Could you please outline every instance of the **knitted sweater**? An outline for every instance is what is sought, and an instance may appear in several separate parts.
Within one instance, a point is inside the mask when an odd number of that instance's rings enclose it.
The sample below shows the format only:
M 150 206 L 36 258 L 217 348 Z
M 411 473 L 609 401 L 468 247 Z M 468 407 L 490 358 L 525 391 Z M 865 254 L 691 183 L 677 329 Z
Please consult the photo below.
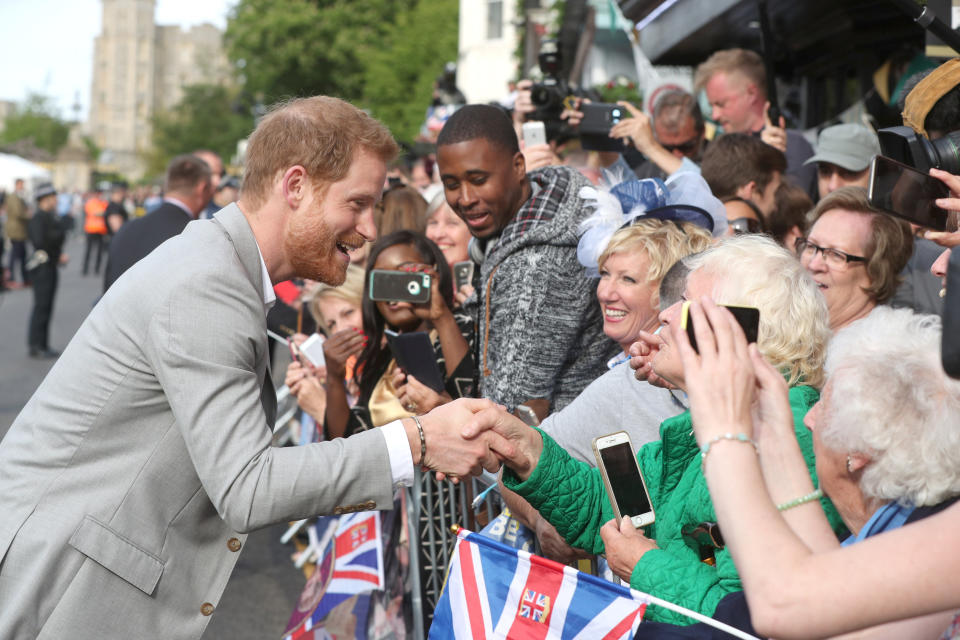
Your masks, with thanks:
M 701 549 L 696 541 L 683 535 L 684 528 L 717 520 L 702 471 L 698 445 L 693 435 L 690 415 L 689 411 L 661 423 L 661 440 L 645 444 L 636 454 L 655 510 L 656 522 L 646 529 L 646 535 L 657 543 L 659 548 L 647 551 L 633 569 L 630 587 L 710 616 L 723 596 L 743 589 L 730 553 L 724 549 L 714 550 L 715 566 L 701 562 Z M 503 476 L 504 485 L 530 502 L 571 545 L 595 553 L 604 553 L 604 545 L 599 533 L 600 527 L 613 516 L 599 470 L 573 459 L 545 433 L 543 452 L 530 477 L 523 483 L 506 467 Z M 790 400 L 796 435 L 815 486 L 817 482 L 811 434 L 801 421 L 820 395 L 814 388 L 804 386 L 790 388 Z M 682 625 L 691 624 L 692 620 L 658 607 L 649 607 L 646 619 Z M 829 499 L 824 497 L 821 502 L 832 528 L 839 534 L 846 529 Z
M 620 347 L 604 335 L 600 309 L 596 297 L 596 280 L 588 277 L 577 259 L 578 223 L 591 213 L 578 194 L 581 188 L 590 184 L 579 172 L 564 166 L 550 166 L 528 173 L 533 193 L 498 237 L 481 246 L 481 253 L 480 286 L 473 297 L 465 303 L 465 311 L 476 319 L 480 394 L 512 409 L 529 399 L 549 398 L 551 413 L 565 407 L 593 380 L 606 371 L 606 361 L 620 351 Z

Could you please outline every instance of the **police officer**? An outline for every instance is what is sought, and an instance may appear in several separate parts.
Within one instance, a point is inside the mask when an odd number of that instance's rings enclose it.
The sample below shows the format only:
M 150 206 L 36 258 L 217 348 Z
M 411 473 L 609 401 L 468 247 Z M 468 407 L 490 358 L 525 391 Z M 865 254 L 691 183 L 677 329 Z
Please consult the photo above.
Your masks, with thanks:
M 58 279 L 58 265 L 67 263 L 67 255 L 62 253 L 65 236 L 65 230 L 62 221 L 56 212 L 57 193 L 51 184 L 45 183 L 38 187 L 36 192 L 37 210 L 28 222 L 28 236 L 34 248 L 34 252 L 28 264 L 31 269 L 31 277 L 33 285 L 34 306 L 31 314 L 28 337 L 29 355 L 33 358 L 55 358 L 60 354 L 50 349 L 48 342 L 49 328 Z

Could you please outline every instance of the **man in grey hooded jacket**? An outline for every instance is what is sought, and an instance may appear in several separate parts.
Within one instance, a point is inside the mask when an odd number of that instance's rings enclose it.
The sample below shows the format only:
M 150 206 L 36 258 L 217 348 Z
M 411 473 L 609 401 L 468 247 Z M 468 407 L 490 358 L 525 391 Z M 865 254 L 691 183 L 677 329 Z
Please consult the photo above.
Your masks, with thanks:
M 437 139 L 439 171 L 449 205 L 466 222 L 472 234 L 471 257 L 480 264 L 478 290 L 465 304 L 465 310 L 476 318 L 480 394 L 513 410 L 521 403 L 530 407 L 542 418 L 572 401 L 589 383 L 606 370 L 606 363 L 620 348 L 604 334 L 600 309 L 595 295 L 596 281 L 586 276 L 577 258 L 578 224 L 591 213 L 580 196 L 580 189 L 591 184 L 576 170 L 561 166 L 544 167 L 528 174 L 511 121 L 501 109 L 486 105 L 469 105 L 452 114 Z

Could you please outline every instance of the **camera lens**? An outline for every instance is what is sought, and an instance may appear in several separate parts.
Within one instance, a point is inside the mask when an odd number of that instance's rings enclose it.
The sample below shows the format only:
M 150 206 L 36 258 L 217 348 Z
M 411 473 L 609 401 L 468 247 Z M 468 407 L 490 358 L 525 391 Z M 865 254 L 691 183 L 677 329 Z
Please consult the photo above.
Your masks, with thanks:
M 420 285 L 416 282 L 410 281 L 407 286 L 408 291 L 411 295 L 415 295 L 419 294 L 420 290 Z
M 941 138 L 931 141 L 931 145 L 928 149 L 928 154 L 932 155 L 933 165 L 945 171 L 955 174 L 960 174 L 960 131 L 954 131 Z

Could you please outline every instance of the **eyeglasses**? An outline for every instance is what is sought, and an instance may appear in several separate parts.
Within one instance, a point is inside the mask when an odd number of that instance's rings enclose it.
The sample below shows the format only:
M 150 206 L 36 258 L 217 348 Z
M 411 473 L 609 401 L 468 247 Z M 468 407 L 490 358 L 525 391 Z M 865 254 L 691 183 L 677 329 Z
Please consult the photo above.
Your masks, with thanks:
M 672 153 L 674 150 L 678 150 L 683 154 L 687 154 L 692 152 L 701 144 L 701 137 L 699 134 L 689 140 L 678 144 L 665 144 L 660 141 L 660 145 L 667 151 Z
M 737 235 L 749 233 L 753 234 L 763 232 L 759 221 L 753 218 L 743 217 L 728 221 L 728 225 L 733 231 Z
M 824 262 L 829 266 L 836 269 L 846 269 L 852 263 L 865 263 L 867 259 L 861 256 L 855 256 L 836 249 L 822 247 L 812 243 L 808 240 L 804 238 L 798 238 L 795 243 L 795 249 L 798 256 L 807 258 L 812 260 L 818 252 L 822 254 Z

